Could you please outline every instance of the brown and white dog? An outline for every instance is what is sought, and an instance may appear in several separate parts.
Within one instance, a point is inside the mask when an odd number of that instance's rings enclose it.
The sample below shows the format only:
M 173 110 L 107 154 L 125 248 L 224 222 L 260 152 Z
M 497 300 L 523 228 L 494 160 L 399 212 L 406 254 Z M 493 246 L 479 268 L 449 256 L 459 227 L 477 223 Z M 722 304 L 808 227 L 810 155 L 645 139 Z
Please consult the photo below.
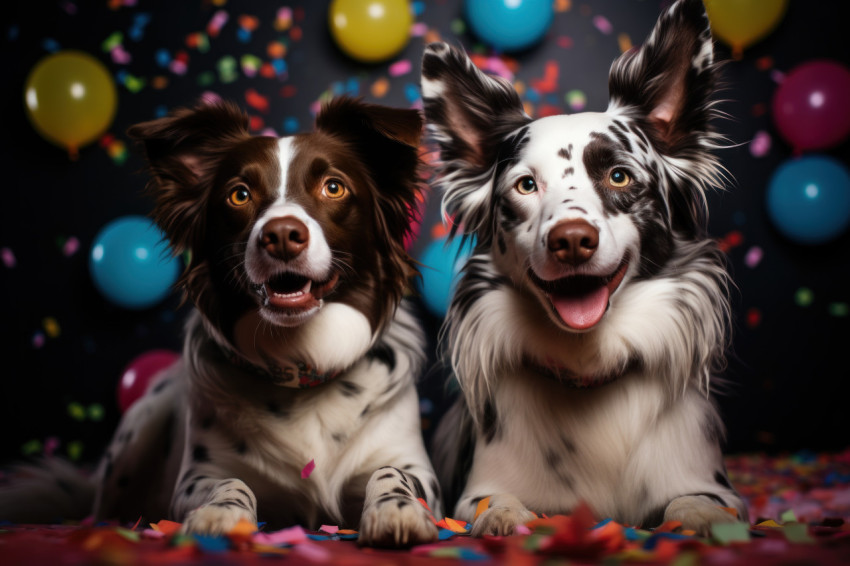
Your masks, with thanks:
M 426 122 L 440 150 L 444 209 L 464 236 L 475 237 L 476 247 L 464 269 L 447 316 L 443 340 L 463 395 L 436 432 L 436 467 L 459 519 L 474 521 L 473 534 L 507 534 L 537 513 L 566 513 L 585 501 L 598 516 L 652 528 L 666 520 L 681 520 L 685 528 L 707 533 L 714 522 L 746 518 L 746 507 L 727 479 L 721 452 L 723 425 L 710 397 L 710 380 L 722 365 L 729 318 L 728 279 L 722 255 L 705 230 L 705 191 L 723 182 L 723 169 L 714 153 L 722 140 L 711 129 L 717 71 L 708 21 L 701 0 L 679 0 L 664 12 L 646 42 L 615 60 L 609 75 L 610 98 L 608 110 L 530 119 L 512 85 L 480 72 L 462 51 L 442 43 L 427 47 L 421 69 Z
M 180 520 L 186 533 L 224 534 L 241 520 L 264 521 L 271 527 L 300 524 L 312 529 L 329 522 L 359 529 L 362 545 L 401 546 L 434 540 L 438 534 L 423 499 L 436 517 L 441 515 L 439 489 L 422 441 L 415 380 L 425 360 L 424 336 L 402 296 L 414 267 L 403 246 L 418 188 L 419 144 L 423 121 L 416 110 L 393 109 L 342 97 L 323 106 L 314 132 L 279 138 L 249 135 L 245 113 L 227 102 L 204 103 L 131 128 L 128 133 L 143 144 L 152 179 L 148 187 L 155 200 L 154 218 L 178 253 L 191 253 L 181 284 L 196 307 L 188 323 L 183 358 L 163 373 L 126 413 L 98 468 L 93 512 L 97 518 Z M 0 517 L 15 520 L 15 501 L 38 494 L 37 486 L 21 484 L 16 497 L 0 494 Z

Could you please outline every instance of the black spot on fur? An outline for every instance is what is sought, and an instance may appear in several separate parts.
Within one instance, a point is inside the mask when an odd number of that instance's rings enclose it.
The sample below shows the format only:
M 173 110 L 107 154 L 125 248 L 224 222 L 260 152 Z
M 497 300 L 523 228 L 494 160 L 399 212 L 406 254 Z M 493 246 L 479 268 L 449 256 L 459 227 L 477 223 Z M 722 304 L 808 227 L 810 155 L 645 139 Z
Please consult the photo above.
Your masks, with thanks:
M 716 471 L 714 477 L 715 481 L 720 485 L 728 489 L 733 490 L 733 487 L 725 474 L 719 471 Z
M 236 444 L 235 449 L 238 454 L 243 455 L 247 452 L 247 443 L 243 440 L 241 441 L 240 441 Z
M 503 255 L 506 253 L 507 249 L 506 243 L 504 239 L 503 233 L 499 233 L 497 237 L 497 242 L 500 253 Z
M 409 491 L 404 489 L 400 487 L 396 487 L 390 492 L 392 493 L 400 495 L 404 495 L 409 496 L 411 495 Z
M 569 160 L 572 158 L 572 154 L 573 146 L 574 145 L 570 144 L 565 148 L 561 148 L 558 152 L 558 156 L 563 158 Z
M 349 397 L 353 397 L 358 395 L 362 392 L 362 388 L 360 385 L 347 381 L 343 380 L 338 382 L 342 395 Z
M 193 447 L 192 457 L 193 461 L 201 463 L 210 461 L 208 450 L 206 446 L 198 444 Z
M 390 473 L 387 473 L 383 475 L 379 477 L 378 476 L 378 480 L 392 479 L 396 477 L 394 474 Z
M 413 484 L 415 492 L 416 498 L 426 499 L 426 494 L 423 485 L 417 476 L 411 474 L 408 476 Z
M 397 504 L 398 508 L 400 509 L 404 507 L 409 504 L 409 501 L 405 500 L 399 500 Z
M 331 437 L 335 442 L 340 444 L 345 442 L 347 438 L 346 434 L 340 433 L 332 433 Z
M 499 436 L 500 432 L 497 412 L 491 401 L 488 400 L 484 405 L 482 419 L 482 433 L 484 436 L 486 443 L 489 443 Z
M 151 390 L 151 393 L 156 394 L 162 391 L 171 384 L 171 379 L 163 379 L 156 384 Z
M 366 416 L 370 410 L 371 408 L 371 404 L 367 404 L 361 412 L 359 416 L 362 418 Z
M 570 167 L 565 169 L 562 175 L 562 178 L 566 178 L 568 176 L 573 175 L 575 170 L 574 169 L 573 167 Z
M 546 462 L 546 465 L 551 468 L 557 468 L 561 463 L 563 458 L 562 455 L 553 450 L 546 450 L 544 457 Z
M 377 344 L 366 353 L 366 357 L 371 360 L 380 362 L 387 366 L 391 373 L 396 368 L 396 356 L 394 350 L 386 344 Z
M 196 481 L 192 481 L 186 488 L 184 492 L 186 496 L 191 496 L 194 491 L 196 486 Z

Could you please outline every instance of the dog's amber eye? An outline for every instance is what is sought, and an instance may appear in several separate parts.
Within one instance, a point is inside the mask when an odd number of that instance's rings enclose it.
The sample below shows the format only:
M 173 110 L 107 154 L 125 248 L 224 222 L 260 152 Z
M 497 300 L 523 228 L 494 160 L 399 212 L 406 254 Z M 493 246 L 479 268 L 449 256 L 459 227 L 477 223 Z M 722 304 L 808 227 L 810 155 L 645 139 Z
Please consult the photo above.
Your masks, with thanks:
M 251 194 L 248 188 L 243 185 L 239 185 L 231 191 L 228 198 L 228 202 L 232 205 L 238 207 L 247 204 L 251 199 Z
M 612 187 L 617 188 L 624 188 L 631 182 L 631 178 L 625 170 L 619 168 L 612 170 L 609 176 L 609 183 Z
M 525 195 L 531 194 L 539 190 L 533 177 L 529 176 L 524 176 L 518 180 L 514 187 L 520 194 Z
M 329 199 L 339 199 L 346 195 L 347 190 L 344 184 L 337 180 L 332 179 L 325 182 L 322 190 L 322 194 Z

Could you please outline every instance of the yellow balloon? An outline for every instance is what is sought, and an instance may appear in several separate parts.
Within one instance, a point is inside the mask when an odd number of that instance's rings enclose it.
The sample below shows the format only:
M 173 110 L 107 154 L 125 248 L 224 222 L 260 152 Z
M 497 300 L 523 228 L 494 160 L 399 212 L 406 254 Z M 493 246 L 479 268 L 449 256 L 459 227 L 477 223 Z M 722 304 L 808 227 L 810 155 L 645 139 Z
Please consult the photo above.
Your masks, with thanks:
M 28 117 L 37 131 L 48 140 L 67 149 L 71 157 L 75 158 L 80 147 L 98 138 L 111 124 L 115 114 L 117 99 L 115 83 L 105 66 L 96 58 L 82 51 L 64 50 L 45 57 L 36 64 L 27 78 L 24 91 L 24 99 Z
M 786 11 L 788 0 L 704 0 L 705 7 L 709 18 L 713 35 L 732 47 L 734 58 L 740 58 L 744 49 L 769 34 L 777 25 Z
M 329 10 L 329 26 L 332 36 L 340 48 L 351 57 L 367 63 L 381 62 L 390 58 L 402 50 L 409 40 L 410 27 L 413 21 L 409 0 L 332 0 Z

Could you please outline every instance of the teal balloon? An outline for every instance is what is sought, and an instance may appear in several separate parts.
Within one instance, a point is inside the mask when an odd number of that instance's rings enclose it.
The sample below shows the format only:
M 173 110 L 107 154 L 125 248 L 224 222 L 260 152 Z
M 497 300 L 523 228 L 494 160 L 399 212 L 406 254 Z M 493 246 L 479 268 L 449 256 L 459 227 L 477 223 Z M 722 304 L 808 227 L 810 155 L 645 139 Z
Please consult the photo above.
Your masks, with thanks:
M 814 245 L 826 243 L 842 234 L 850 224 L 850 173 L 839 161 L 823 155 L 808 155 L 784 162 L 773 174 L 767 190 L 767 207 L 770 218 L 778 230 L 789 239 L 799 244 Z
M 531 47 L 542 40 L 550 27 L 554 17 L 553 0 L 465 0 L 465 18 L 472 31 L 480 40 L 499 51 L 511 52 L 518 51 Z
M 423 251 L 419 259 L 421 277 L 418 281 L 418 288 L 426 308 L 437 317 L 445 317 L 459 279 L 460 272 L 474 248 L 474 238 L 463 242 L 460 237 L 449 239 L 440 237 L 429 243 Z
M 145 217 L 131 215 L 115 219 L 102 228 L 93 241 L 89 258 L 89 269 L 94 285 L 104 297 L 114 304 L 127 309 L 145 309 L 158 303 L 168 296 L 179 276 L 181 266 L 179 260 L 173 256 L 164 235 L 155 224 Z

